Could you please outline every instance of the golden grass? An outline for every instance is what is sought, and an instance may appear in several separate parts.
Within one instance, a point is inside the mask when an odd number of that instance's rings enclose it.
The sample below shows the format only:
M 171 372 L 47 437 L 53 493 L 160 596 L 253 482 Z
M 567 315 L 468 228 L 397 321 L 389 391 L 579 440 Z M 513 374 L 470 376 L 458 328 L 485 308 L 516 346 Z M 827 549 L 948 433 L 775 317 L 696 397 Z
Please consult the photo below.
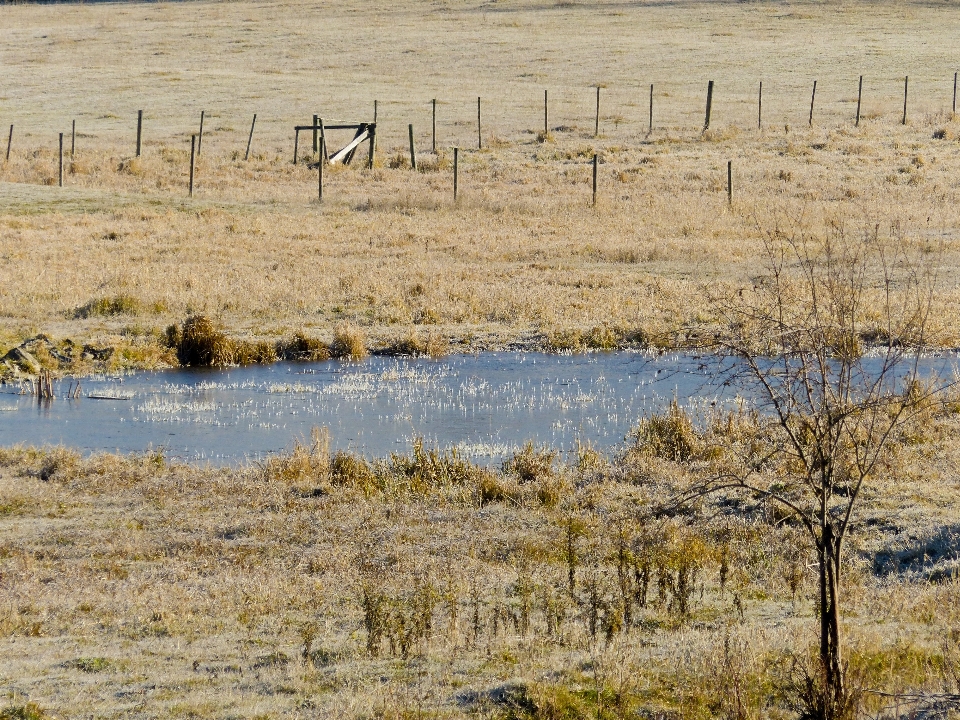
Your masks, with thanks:
M 606 457 L 585 449 L 575 463 L 560 462 L 550 451 L 527 447 L 494 472 L 416 444 L 410 453 L 369 461 L 341 451 L 330 457 L 326 432 L 316 432 L 310 444 L 253 466 L 217 469 L 170 464 L 161 452 L 132 458 L 104 455 L 86 459 L 64 449 L 5 449 L 0 457 L 0 679 L 14 691 L 6 700 L 8 717 L 28 706 L 53 715 L 236 717 L 280 717 L 299 712 L 321 717 L 380 717 L 615 718 L 666 712 L 682 717 L 789 717 L 792 664 L 803 663 L 816 631 L 816 582 L 801 534 L 749 498 L 724 498 L 673 517 L 654 512 L 665 493 L 705 469 L 698 459 L 669 459 L 648 450 L 652 436 L 675 437 L 668 427 L 648 431 L 627 454 Z M 948 497 L 956 493 L 957 423 L 953 417 L 935 417 L 926 441 L 901 448 L 896 481 L 881 481 L 867 496 L 848 556 L 843 604 L 852 680 L 867 689 L 901 693 L 955 691 L 960 661 L 955 629 L 960 588 L 953 576 L 930 583 L 910 573 L 911 562 L 950 567 L 956 541 L 937 535 L 957 521 Z M 884 700 L 868 693 L 863 707 L 875 713 Z
M 705 320 L 707 291 L 752 282 L 763 230 L 790 223 L 814 233 L 842 223 L 851 234 L 878 226 L 923 250 L 943 251 L 938 316 L 944 319 L 940 342 L 957 343 L 956 175 L 960 172 L 956 122 L 949 112 L 953 70 L 946 51 L 954 9 L 914 4 L 810 4 L 788 14 L 767 6 L 614 3 L 601 12 L 577 3 L 539 6 L 507 2 L 489 8 L 454 2 L 435 9 L 395 3 L 386 16 L 366 7 L 193 3 L 189 20 L 180 6 L 65 6 L 54 19 L 38 6 L 4 6 L 0 35 L 18 79 L 17 94 L 0 97 L 0 116 L 16 123 L 13 158 L 0 169 L 0 318 L 9 344 L 36 331 L 118 345 L 131 321 L 155 330 L 199 312 L 217 320 L 232 338 L 274 341 L 301 332 L 329 343 L 342 321 L 362 328 L 368 348 L 390 347 L 424 324 L 462 348 L 501 347 L 508 343 L 571 349 L 635 342 L 678 344 L 687 326 Z M 377 168 L 329 168 L 323 207 L 315 203 L 315 171 L 291 164 L 291 127 L 318 112 L 326 119 L 367 119 L 379 98 L 380 152 Z M 50 108 L 79 120 L 78 150 L 63 190 L 46 186 L 56 171 Z M 476 95 L 485 96 L 485 150 L 461 153 L 460 202 L 452 204 L 449 145 L 473 146 Z M 704 78 L 676 76 L 692 49 L 718 85 L 711 131 L 701 134 Z M 207 111 L 196 198 L 185 198 L 189 138 L 201 107 Z M 415 123 L 424 173 L 389 167 L 389 157 L 404 153 L 407 122 Z M 887 53 L 850 60 L 849 45 L 883 43 L 878 27 L 894 27 L 902 40 Z M 439 97 L 439 156 L 426 152 L 429 99 Z M 147 105 L 145 154 L 131 158 L 136 108 Z M 589 208 L 589 157 L 601 155 L 599 207 Z M 866 113 L 859 129 L 852 124 L 857 75 L 865 74 Z M 540 143 L 542 88 L 552 89 L 551 136 Z M 593 85 L 602 84 L 601 137 L 592 137 Z M 755 130 L 755 83 L 764 78 L 765 130 Z M 900 126 L 902 75 L 911 75 L 910 122 Z M 647 135 L 646 81 L 656 84 L 655 131 Z M 318 60 L 314 49 L 342 42 L 351 49 L 334 60 Z M 243 162 L 249 115 L 258 111 L 253 157 Z M 321 99 L 311 90 L 313 62 L 326 62 Z M 816 123 L 806 127 L 810 83 L 818 79 Z M 725 205 L 726 160 L 734 160 L 734 204 Z M 592 328 L 610 328 L 606 337 L 591 337 Z M 211 65 L 210 48 L 226 48 Z

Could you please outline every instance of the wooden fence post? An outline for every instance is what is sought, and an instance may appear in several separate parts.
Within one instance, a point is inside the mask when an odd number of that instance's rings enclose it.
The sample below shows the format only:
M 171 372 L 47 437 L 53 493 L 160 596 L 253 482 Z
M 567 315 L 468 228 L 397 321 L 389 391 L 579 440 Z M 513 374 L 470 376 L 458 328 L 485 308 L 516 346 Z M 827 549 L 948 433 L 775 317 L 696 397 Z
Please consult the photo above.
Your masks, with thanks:
M 432 103 L 432 151 L 435 155 L 437 151 L 436 140 L 436 120 L 437 100 L 433 98 Z
M 759 84 L 758 103 L 758 130 L 762 130 L 762 80 Z
M 315 156 L 319 153 L 319 145 L 318 122 L 318 115 L 314 113 L 313 118 L 312 145 L 312 151 Z
M 325 138 L 321 137 L 320 140 L 321 146 L 318 150 L 322 151 L 318 161 L 318 201 L 323 202 L 323 169 L 326 162 Z
M 298 164 L 298 156 L 299 134 L 299 129 L 295 128 L 295 138 L 293 160 L 293 164 L 296 165 Z
M 59 137 L 59 160 L 58 181 L 59 187 L 63 187 L 63 166 L 64 144 L 64 134 L 60 132 Z
M 374 166 L 376 149 L 377 144 L 376 123 L 374 122 L 370 127 L 369 131 L 370 135 L 369 144 L 368 165 L 368 169 L 373 169 Z
M 257 117 L 257 113 L 254 113 L 250 131 L 248 138 L 248 143 L 246 149 L 244 161 L 248 161 L 249 157 L 255 125 Z
M 136 148 L 136 156 L 139 157 L 141 156 L 141 147 L 142 127 L 142 123 L 143 111 L 138 109 L 137 131 Z
M 857 104 L 856 119 L 855 126 L 859 126 L 861 115 L 862 88 L 863 86 L 863 77 L 862 75 L 859 76 L 858 95 Z
M 956 71 L 954 75 L 953 90 L 953 95 L 952 112 L 955 116 L 956 112 L 957 90 L 957 86 L 958 74 Z
M 544 89 L 544 134 L 545 140 L 549 132 L 548 107 L 548 90 Z
M 653 125 L 653 116 L 654 94 L 654 84 L 650 84 L 649 101 L 649 113 L 648 134 L 652 133 Z
M 319 126 L 320 140 L 320 148 L 321 159 L 326 161 L 329 160 L 328 149 L 325 140 L 325 124 L 322 117 L 319 117 L 317 125 Z
M 8 141 L 6 152 L 6 161 L 9 161 L 11 152 L 12 140 L 13 133 L 14 129 L 14 125 L 12 123 L 9 130 Z
M 377 124 L 378 114 L 378 102 L 375 98 L 374 103 L 374 115 L 373 122 Z
M 193 198 L 195 170 L 195 162 L 197 146 L 197 135 L 191 135 L 191 157 L 190 162 L 189 185 L 189 196 Z
M 453 190 L 454 202 L 456 203 L 458 196 L 458 177 L 459 155 L 459 148 L 454 146 L 453 153 L 454 156 L 453 161 Z
M 728 206 L 732 206 L 732 160 L 728 161 L 727 168 L 727 186 L 728 202 Z
M 708 83 L 706 106 L 705 121 L 703 130 L 705 131 L 709 129 L 711 119 L 712 103 L 712 99 L 714 87 L 714 81 L 710 80 Z
M 818 81 L 814 80 L 812 93 L 811 100 L 809 118 L 809 126 L 812 127 L 813 121 L 814 107 L 817 84 Z
M 598 164 L 598 156 L 595 152 L 593 156 L 592 167 L 592 206 L 596 207 L 597 197 Z
M 600 107 L 600 88 L 599 84 L 596 88 L 596 100 L 595 123 L 595 137 L 599 136 Z
M 413 125 L 409 123 L 408 127 L 409 133 L 409 143 L 411 166 L 412 170 L 417 171 L 415 148 L 414 141 L 414 136 Z
M 76 121 L 75 118 L 72 122 L 71 137 L 71 149 L 70 154 L 71 160 L 75 157 L 75 153 Z
M 905 75 L 904 90 L 904 100 L 903 111 L 902 124 L 906 126 L 907 120 L 907 110 L 908 88 L 908 83 L 909 77 Z
M 200 119 L 199 134 L 197 140 L 197 146 L 196 153 L 199 158 L 201 151 L 205 110 L 204 112 L 202 109 Z
M 478 150 L 482 149 L 481 117 L 481 99 L 478 95 L 477 104 L 477 116 L 478 138 Z

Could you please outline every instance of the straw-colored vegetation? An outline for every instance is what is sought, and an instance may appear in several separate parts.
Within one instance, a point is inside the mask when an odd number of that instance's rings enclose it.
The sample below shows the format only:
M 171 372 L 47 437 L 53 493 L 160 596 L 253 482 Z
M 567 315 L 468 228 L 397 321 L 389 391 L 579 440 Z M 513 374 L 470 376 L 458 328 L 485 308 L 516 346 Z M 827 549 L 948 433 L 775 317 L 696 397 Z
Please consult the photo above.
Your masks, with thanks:
M 33 337 L 19 363 L 78 375 L 101 367 L 226 364 L 445 352 L 517 345 L 567 351 L 725 342 L 745 356 L 787 346 L 770 328 L 809 332 L 826 364 L 870 346 L 958 345 L 960 121 L 950 112 L 958 8 L 921 3 L 451 2 L 433 4 L 193 3 L 0 7 L 0 63 L 17 82 L 0 86 L 0 128 L 15 123 L 12 158 L 0 166 L 0 352 Z M 791 415 L 781 425 L 794 447 L 750 413 L 691 418 L 678 405 L 641 421 L 625 446 L 607 454 L 584 446 L 573 459 L 530 444 L 493 469 L 416 442 L 410 452 L 376 460 L 330 449 L 327 433 L 256 465 L 220 469 L 172 464 L 162 454 L 83 457 L 67 449 L 0 449 L 0 719 L 61 716 L 586 719 L 796 717 L 816 703 L 817 531 L 804 534 L 789 506 L 814 476 L 829 476 L 829 503 L 857 505 L 830 567 L 842 568 L 843 703 L 832 717 L 938 712 L 960 692 L 956 406 L 908 394 L 868 404 L 880 421 L 910 407 L 910 423 L 876 440 L 878 461 L 850 483 L 864 429 L 831 445 L 835 415 L 812 413 L 829 431 Z M 845 313 L 841 343 L 827 325 L 804 326 L 811 304 L 795 283 L 778 287 L 775 317 L 728 313 L 769 292 L 770 250 L 785 240 L 799 247 L 896 247 L 893 266 L 857 265 L 855 312 Z M 311 120 L 368 120 L 379 99 L 380 150 L 375 167 L 327 168 L 324 204 L 315 201 L 316 170 L 291 163 L 293 125 Z M 920 339 L 885 322 L 883 274 L 917 269 L 936 291 L 923 307 Z M 207 111 L 195 198 L 185 197 L 189 142 L 202 109 Z M 77 150 L 58 189 L 56 138 L 78 119 Z M 440 98 L 439 152 L 428 153 L 429 99 Z M 418 173 L 409 168 L 404 136 L 411 121 L 419 133 Z M 711 129 L 701 131 L 706 80 L 717 81 Z M 451 145 L 461 146 L 460 200 L 452 203 Z M 589 159 L 600 157 L 600 200 L 591 208 Z M 144 155 L 133 157 L 136 110 L 145 109 Z M 476 96 L 484 97 L 483 150 L 476 151 Z M 853 123 L 859 74 L 867 90 L 859 127 Z M 252 113 L 259 117 L 251 158 L 242 159 Z M 764 128 L 756 129 L 756 89 L 764 80 Z M 908 123 L 902 124 L 902 78 L 911 75 Z M 648 86 L 655 83 L 655 129 L 647 129 Z M 592 130 L 596 85 L 602 85 L 599 137 Z M 819 81 L 815 120 L 807 126 L 812 80 Z M 726 199 L 726 161 L 734 160 L 733 203 Z M 551 91 L 550 127 L 542 123 L 542 89 Z M 820 250 L 787 267 L 819 267 Z
M 0 124 L 15 123 L 12 158 L 0 168 L 0 339 L 6 347 L 37 333 L 125 349 L 114 360 L 146 365 L 172 356 L 136 349 L 160 345 L 164 328 L 199 313 L 209 317 L 233 340 L 287 342 L 298 332 L 330 344 L 341 322 L 362 328 L 367 350 L 398 350 L 412 334 L 437 340 L 428 352 L 520 344 L 561 349 L 683 342 L 687 325 L 708 320 L 705 294 L 719 286 L 738 286 L 753 277 L 764 231 L 788 221 L 816 232 L 840 224 L 853 234 L 877 227 L 920 248 L 943 248 L 940 343 L 956 344 L 959 126 L 951 115 L 955 8 L 910 3 L 750 5 L 732 3 L 486 4 L 452 3 L 436 7 L 393 3 L 388 11 L 361 4 L 264 6 L 256 3 L 63 7 L 11 6 L 2 8 L 2 62 L 18 79 L 0 92 Z M 371 120 L 374 99 L 379 100 L 380 146 L 376 169 L 328 168 L 324 206 L 315 202 L 316 171 L 291 163 L 293 126 L 319 114 L 327 120 Z M 185 197 L 190 134 L 196 132 L 201 108 L 207 112 L 195 199 Z M 78 119 L 77 157 L 67 159 L 65 189 L 56 188 L 56 137 Z M 406 128 L 413 121 L 417 132 L 421 173 L 404 168 Z M 711 129 L 701 134 L 706 79 L 717 81 Z M 451 145 L 461 145 L 460 203 L 452 204 Z M 596 152 L 601 160 L 598 207 L 590 208 L 589 161 Z M 430 103 L 438 97 L 438 156 L 429 152 Z M 138 108 L 145 109 L 143 156 L 133 157 Z M 483 151 L 476 152 L 476 96 L 483 96 Z M 865 75 L 861 125 L 853 126 L 858 75 Z M 903 75 L 911 74 L 908 124 L 901 125 Z M 600 137 L 593 137 L 595 85 L 602 84 Z M 756 90 L 764 80 L 764 130 L 756 129 Z M 734 161 L 734 203 L 726 207 L 726 160 Z M 551 90 L 550 133 L 543 135 L 542 92 Z M 259 115 L 250 160 L 243 161 L 250 118 Z M 648 134 L 648 81 L 655 84 L 654 130 Z M 807 127 L 812 80 L 819 80 L 814 125 Z M 311 153 L 309 132 L 300 141 L 305 158 Z
M 345 452 L 330 453 L 324 431 L 292 452 L 249 467 L 216 470 L 169 464 L 162 455 L 81 457 L 67 450 L 9 449 L 0 457 L 0 679 L 8 715 L 127 717 L 489 717 L 493 718 L 790 717 L 802 703 L 802 673 L 816 667 L 816 563 L 802 531 L 774 505 L 756 497 L 710 496 L 678 512 L 665 500 L 729 462 L 723 447 L 739 423 L 745 438 L 753 421 L 747 416 L 694 424 L 675 408 L 646 422 L 622 451 L 610 456 L 585 448 L 568 463 L 543 448 L 528 447 L 492 470 L 422 446 L 375 462 Z M 868 487 L 844 553 L 844 638 L 847 679 L 864 711 L 873 713 L 897 701 L 877 693 L 955 693 L 960 672 L 956 524 L 957 421 L 941 411 L 924 418 L 922 439 L 896 444 L 897 473 Z M 916 709 L 916 702 L 903 698 L 901 711 Z

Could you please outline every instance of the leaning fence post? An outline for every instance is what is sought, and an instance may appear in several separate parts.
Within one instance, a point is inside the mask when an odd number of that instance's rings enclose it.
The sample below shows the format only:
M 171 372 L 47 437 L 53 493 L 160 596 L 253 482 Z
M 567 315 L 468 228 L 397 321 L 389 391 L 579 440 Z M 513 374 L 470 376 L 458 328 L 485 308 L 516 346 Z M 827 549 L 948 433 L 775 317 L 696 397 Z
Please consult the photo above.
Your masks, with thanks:
M 249 155 L 251 147 L 254 130 L 257 117 L 257 113 L 254 113 L 250 131 L 244 159 L 246 162 L 249 158 Z
M 205 111 L 202 110 L 201 113 L 200 119 L 199 134 L 197 140 L 197 156 L 199 156 L 201 149 L 202 144 L 203 128 Z
M 710 80 L 708 83 L 706 106 L 705 121 L 703 130 L 705 131 L 709 129 L 711 117 L 712 103 L 712 98 L 714 86 L 714 81 Z
M 318 155 L 319 151 L 318 117 L 318 115 L 314 113 L 313 118 L 312 143 L 312 151 L 314 155 Z
M 12 123 L 9 130 L 8 141 L 6 152 L 6 161 L 9 161 L 11 152 L 12 140 L 13 133 L 14 129 L 14 125 Z
M 142 127 L 142 123 L 143 111 L 138 109 L 137 129 L 136 150 L 136 156 L 139 157 L 141 156 L 141 147 Z
M 459 155 L 459 147 L 453 147 L 453 190 L 454 202 L 456 202 L 458 197 L 458 177 Z
M 861 74 L 859 77 L 858 94 L 857 104 L 856 119 L 855 125 L 858 127 L 860 122 L 861 114 L 862 89 L 863 85 L 863 77 Z
M 908 83 L 909 77 L 905 75 L 904 90 L 904 100 L 903 111 L 902 124 L 906 126 L 907 120 L 907 110 L 908 88 Z
M 63 166 L 64 144 L 64 134 L 59 132 L 59 158 L 58 181 L 59 187 L 63 187 Z
M 409 123 L 408 127 L 409 135 L 409 143 L 411 166 L 414 171 L 417 169 L 416 162 L 416 158 L 414 140 L 414 136 L 413 125 Z
M 478 140 L 478 150 L 482 149 L 481 117 L 481 99 L 478 95 L 477 104 L 477 118 Z
M 191 135 L 191 153 L 189 179 L 189 196 L 192 197 L 194 189 L 195 166 L 195 162 L 197 146 L 197 135 Z
M 809 126 L 813 127 L 812 126 L 813 120 L 814 107 L 817 84 L 818 81 L 814 80 L 812 93 L 811 100 L 809 118 Z

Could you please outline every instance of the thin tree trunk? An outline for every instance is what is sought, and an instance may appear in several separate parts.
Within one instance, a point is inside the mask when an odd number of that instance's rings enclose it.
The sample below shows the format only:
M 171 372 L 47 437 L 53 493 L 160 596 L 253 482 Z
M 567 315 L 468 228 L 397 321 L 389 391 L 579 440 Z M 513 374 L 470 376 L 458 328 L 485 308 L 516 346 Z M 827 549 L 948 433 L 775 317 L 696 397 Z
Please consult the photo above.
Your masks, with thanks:
M 820 594 L 820 658 L 824 684 L 823 691 L 824 695 L 823 700 L 824 720 L 828 720 L 841 712 L 844 705 L 844 690 L 840 638 L 839 592 L 840 552 L 839 543 L 835 541 L 832 523 L 826 522 L 823 527 L 822 539 L 818 547 L 818 555 Z

